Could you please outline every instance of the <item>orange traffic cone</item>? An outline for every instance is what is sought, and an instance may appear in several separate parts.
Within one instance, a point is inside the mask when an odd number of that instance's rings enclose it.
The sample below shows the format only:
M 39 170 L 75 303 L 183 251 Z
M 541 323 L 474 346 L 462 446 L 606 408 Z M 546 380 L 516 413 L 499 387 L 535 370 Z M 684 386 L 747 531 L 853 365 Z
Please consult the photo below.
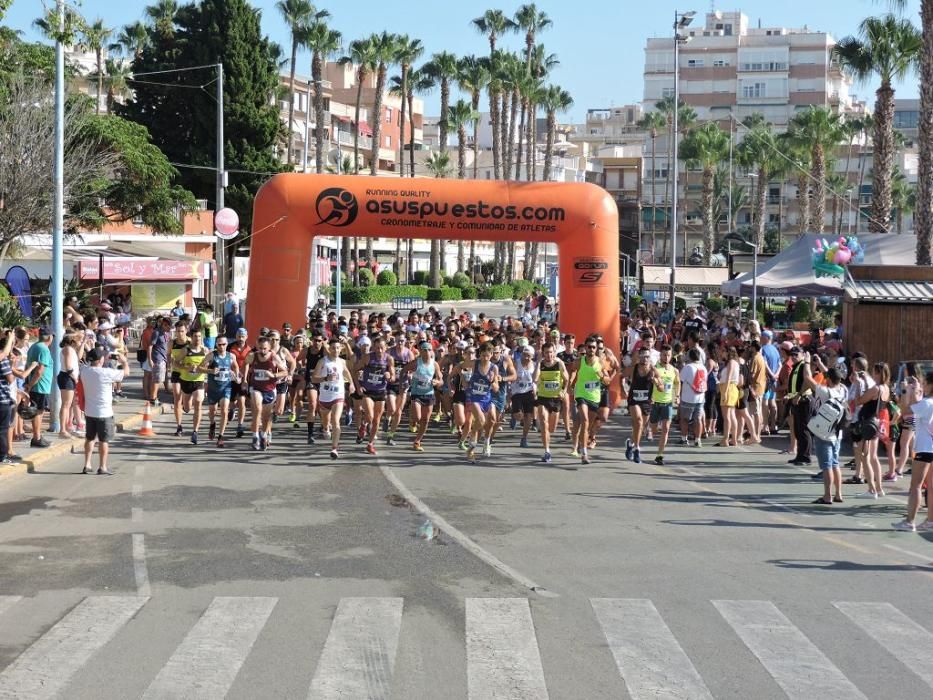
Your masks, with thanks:
M 144 437 L 152 437 L 156 436 L 152 423 L 151 414 L 150 402 L 146 401 L 145 405 L 141 427 L 138 432 L 138 435 Z

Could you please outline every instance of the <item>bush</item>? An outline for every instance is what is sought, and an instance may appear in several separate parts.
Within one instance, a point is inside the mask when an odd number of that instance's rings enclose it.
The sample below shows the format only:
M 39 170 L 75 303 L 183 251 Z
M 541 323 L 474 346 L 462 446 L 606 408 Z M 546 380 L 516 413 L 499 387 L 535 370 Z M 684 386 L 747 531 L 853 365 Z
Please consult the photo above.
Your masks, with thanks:
M 428 290 L 426 286 L 414 285 L 397 285 L 391 286 L 354 287 L 342 290 L 342 302 L 346 304 L 373 304 L 390 303 L 394 297 L 411 297 L 426 298 Z
M 812 315 L 811 304 L 809 299 L 801 298 L 797 298 L 793 314 L 793 320 L 796 322 L 810 322 Z
M 518 299 L 523 298 L 532 292 L 539 293 L 545 290 L 543 286 L 528 280 L 516 280 L 511 283 L 513 290 L 513 298 Z
M 687 306 L 686 300 L 681 297 L 675 297 L 675 311 L 685 311 Z
M 368 268 L 364 267 L 359 270 L 359 276 L 360 286 L 365 287 L 371 287 L 375 285 L 375 276 L 373 272 Z
M 725 304 L 725 300 L 721 297 L 710 297 L 704 301 L 704 304 L 709 311 L 716 313 L 721 312 Z
M 382 286 L 394 286 L 398 284 L 398 280 L 396 274 L 391 270 L 387 269 L 380 272 L 377 277 L 376 280 L 377 285 Z
M 511 299 L 513 294 L 513 288 L 511 284 L 500 284 L 498 285 L 492 285 L 480 290 L 479 298 L 492 300 Z
M 460 289 L 461 293 L 461 298 L 465 300 L 469 300 L 478 299 L 479 291 L 477 287 L 470 286 L 466 286 Z
M 442 288 L 428 288 L 427 293 L 427 300 L 431 302 L 439 302 L 446 301 L 461 300 L 462 298 L 460 289 L 455 287 L 444 287 Z
M 462 289 L 466 287 L 470 286 L 470 279 L 468 275 L 462 272 L 457 272 L 450 278 L 450 282 L 448 286 L 455 287 Z
M 416 270 L 411 276 L 412 284 L 421 286 L 422 285 L 428 285 L 429 272 L 425 270 Z
M 346 273 L 341 271 L 340 273 L 341 279 L 341 284 L 343 289 L 347 289 L 349 285 L 348 284 L 348 277 Z M 331 276 L 332 286 L 336 286 L 336 271 Z
M 452 278 L 451 276 L 446 276 L 446 275 L 442 277 L 442 287 L 453 287 Z

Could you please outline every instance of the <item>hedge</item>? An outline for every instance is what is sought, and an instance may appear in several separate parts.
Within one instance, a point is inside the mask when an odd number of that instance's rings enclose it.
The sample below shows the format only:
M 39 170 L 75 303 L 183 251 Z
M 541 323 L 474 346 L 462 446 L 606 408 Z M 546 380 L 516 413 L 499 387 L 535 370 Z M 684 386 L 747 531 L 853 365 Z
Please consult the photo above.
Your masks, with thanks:
M 360 268 L 359 273 L 360 286 L 365 287 L 370 287 L 375 285 L 375 275 L 370 269 L 366 268 Z
M 462 289 L 466 287 L 470 286 L 470 279 L 468 275 L 462 272 L 456 272 L 451 278 L 451 282 L 449 286 L 456 287 Z
M 429 277 L 429 272 L 425 270 L 416 270 L 411 276 L 411 280 L 413 284 L 421 286 L 422 285 L 427 285 Z
M 544 291 L 546 289 L 541 285 L 528 280 L 516 280 L 511 283 L 513 290 L 513 298 L 524 298 L 528 293 L 533 292 L 539 293 Z
M 391 270 L 387 269 L 380 272 L 377 277 L 377 284 L 380 286 L 394 286 L 398 284 L 398 280 L 396 274 Z
M 428 288 L 427 293 L 427 300 L 434 302 L 461 300 L 462 298 L 460 289 L 455 287 L 443 287 L 441 288 Z
M 494 285 L 481 289 L 478 296 L 482 299 L 496 300 L 507 299 L 512 299 L 514 290 L 511 284 L 500 284 L 498 285 Z
M 721 312 L 725 304 L 725 300 L 720 297 L 708 297 L 704 302 L 705 307 L 712 312 Z
M 470 300 L 477 299 L 479 294 L 478 288 L 473 286 L 466 286 L 461 289 L 461 298 L 466 300 Z
M 342 303 L 349 304 L 369 304 L 390 303 L 394 297 L 410 297 L 427 298 L 428 288 L 422 285 L 397 285 L 393 286 L 352 287 L 342 290 Z

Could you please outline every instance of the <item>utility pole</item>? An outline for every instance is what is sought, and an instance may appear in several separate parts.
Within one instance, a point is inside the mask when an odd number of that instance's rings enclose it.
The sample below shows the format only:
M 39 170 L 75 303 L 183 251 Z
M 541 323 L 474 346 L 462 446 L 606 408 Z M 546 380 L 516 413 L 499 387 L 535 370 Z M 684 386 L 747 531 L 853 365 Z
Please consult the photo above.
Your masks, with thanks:
M 64 330 L 63 313 L 63 239 L 64 197 L 64 102 L 65 98 L 63 33 L 65 29 L 65 0 L 57 0 L 56 9 L 59 35 L 56 40 L 55 55 L 56 66 L 55 75 L 54 174 L 53 179 L 54 183 L 52 232 L 51 322 L 53 337 L 52 361 L 52 376 L 56 378 L 60 369 L 60 354 L 57 350 L 57 345 L 62 339 Z M 57 386 L 57 382 L 53 381 L 50 408 L 50 430 L 53 434 L 59 431 L 58 419 L 60 400 L 60 392 Z
M 216 64 L 217 72 L 216 94 L 217 110 L 216 166 L 216 180 L 215 213 L 224 208 L 226 177 L 224 158 L 224 139 L 223 64 L 219 62 Z M 216 238 L 215 244 L 217 251 L 216 260 L 219 288 L 215 295 L 217 308 L 222 318 L 223 312 L 223 301 L 227 286 L 226 241 L 220 238 Z

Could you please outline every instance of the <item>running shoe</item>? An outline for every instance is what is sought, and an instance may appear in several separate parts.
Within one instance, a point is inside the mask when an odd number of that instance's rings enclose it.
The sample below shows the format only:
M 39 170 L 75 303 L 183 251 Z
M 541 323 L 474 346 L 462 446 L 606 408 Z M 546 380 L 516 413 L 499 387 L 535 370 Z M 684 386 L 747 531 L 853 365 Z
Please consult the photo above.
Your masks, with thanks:
M 927 520 L 916 527 L 917 531 L 933 531 L 933 520 Z
M 681 436 L 680 441 L 680 445 L 685 446 L 689 445 L 689 439 L 685 436 Z
M 585 465 L 587 465 L 591 463 L 588 455 L 585 451 L 581 456 L 581 463 Z
M 882 477 L 884 481 L 897 481 L 899 477 L 899 475 L 895 473 L 893 474 L 886 474 Z
M 551 463 L 552 459 L 552 454 L 548 451 L 546 451 L 540 460 L 544 463 Z
M 640 449 L 636 447 L 633 451 L 633 462 L 637 463 L 641 463 L 640 450 Z
M 365 433 L 365 426 L 361 423 L 357 431 L 356 440 L 356 444 L 361 444 L 363 440 Z
M 288 422 L 293 423 L 297 422 L 297 416 L 295 412 L 289 412 L 288 418 Z
M 311 445 L 315 444 L 316 440 L 313 434 L 308 434 L 307 439 L 307 445 Z
M 371 442 L 367 444 L 366 448 L 366 452 L 371 455 L 375 456 L 377 453 L 374 444 Z
M 527 438 L 521 438 L 520 443 L 520 447 L 523 448 L 527 448 L 529 447 Z
M 664 460 L 662 455 L 657 455 L 654 460 L 655 465 L 664 465 Z
M 910 522 L 905 519 L 905 520 L 900 521 L 892 524 L 893 529 L 899 531 L 912 532 L 916 532 L 917 528 L 914 523 Z
M 484 444 L 483 449 L 483 453 L 482 453 L 484 457 L 490 457 L 492 453 L 490 440 L 487 440 Z
M 332 449 L 330 452 L 330 457 L 332 460 L 336 460 L 339 458 L 339 454 L 337 449 Z
M 344 417 L 345 425 L 348 426 L 352 424 L 353 420 L 353 413 L 352 408 L 345 413 Z
M 565 431 L 564 436 L 564 441 L 568 441 L 571 440 L 572 436 L 570 432 L 569 431 Z
M 458 429 L 455 425 L 451 425 L 450 432 L 451 435 L 455 435 L 458 433 Z M 412 428 L 412 432 L 416 432 L 413 426 Z
M 259 441 L 259 449 L 262 451 L 266 451 L 268 448 L 268 442 L 266 437 L 264 436 L 260 436 Z
M 386 440 L 386 444 L 389 446 L 394 446 L 396 443 L 394 437 L 395 439 L 395 433 L 388 433 Z
M 236 432 L 236 437 L 238 438 L 242 438 L 244 434 L 244 429 L 242 425 L 238 425 Z
M 696 448 L 701 448 L 702 446 L 702 441 L 701 439 L 698 435 L 693 445 Z
M 211 422 L 209 428 L 209 440 L 213 440 L 215 438 L 216 432 L 216 424 L 213 422 Z
M 517 422 L 515 418 L 511 417 L 509 422 L 509 426 L 511 430 L 514 430 L 516 426 Z
M 183 433 L 183 426 L 179 423 L 176 428 L 175 435 L 177 437 L 181 436 Z
M 197 431 L 192 431 L 190 440 L 192 444 L 198 444 L 198 435 Z
M 252 449 L 258 451 L 260 448 L 260 439 L 259 437 L 254 435 L 251 442 Z
M 861 499 L 878 499 L 879 495 L 875 492 L 870 491 L 866 491 L 855 495 L 855 497 Z
M 469 449 L 469 444 L 466 440 L 462 440 L 458 442 L 458 447 L 460 450 L 464 450 L 464 451 Z
M 216 446 L 219 448 L 223 448 L 225 446 L 224 442 L 223 437 L 218 437 L 217 440 Z
M 413 449 L 416 451 L 423 452 L 424 450 L 421 444 L 421 443 L 417 441 L 413 443 Z
M 573 449 L 570 454 L 573 457 L 580 457 L 580 454 L 577 449 Z
M 413 434 L 416 434 L 417 432 L 417 427 L 414 425 L 410 425 L 409 428 L 409 432 Z
M 476 463 L 475 446 L 471 443 L 469 443 L 466 452 L 466 456 L 469 463 L 474 464 Z
M 634 442 L 630 439 L 626 439 L 626 446 L 625 455 L 627 460 L 631 461 L 633 456 L 634 450 Z

